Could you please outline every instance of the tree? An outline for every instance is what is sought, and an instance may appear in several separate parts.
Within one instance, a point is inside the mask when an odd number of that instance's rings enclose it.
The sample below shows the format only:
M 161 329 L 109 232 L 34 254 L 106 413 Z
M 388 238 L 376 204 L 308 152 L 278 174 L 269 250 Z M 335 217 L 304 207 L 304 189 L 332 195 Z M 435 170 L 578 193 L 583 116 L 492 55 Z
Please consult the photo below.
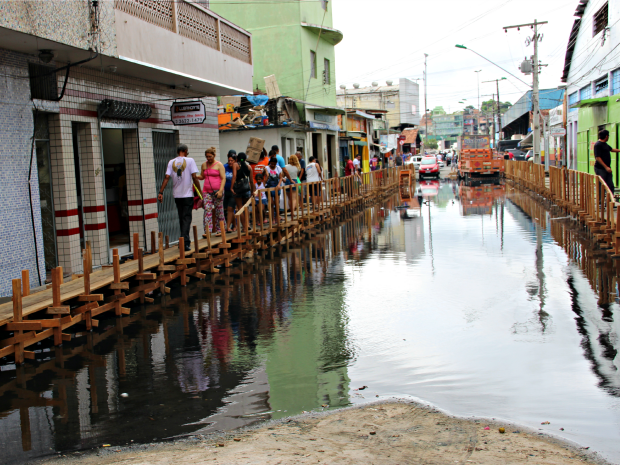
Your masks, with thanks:
M 438 144 L 436 140 L 426 140 L 425 138 L 424 143 L 424 147 L 430 149 L 436 149 L 438 148 Z
M 481 107 L 482 111 L 487 112 L 497 112 L 497 104 L 496 100 L 483 101 Z M 500 102 L 500 111 L 502 115 L 513 105 L 509 102 Z

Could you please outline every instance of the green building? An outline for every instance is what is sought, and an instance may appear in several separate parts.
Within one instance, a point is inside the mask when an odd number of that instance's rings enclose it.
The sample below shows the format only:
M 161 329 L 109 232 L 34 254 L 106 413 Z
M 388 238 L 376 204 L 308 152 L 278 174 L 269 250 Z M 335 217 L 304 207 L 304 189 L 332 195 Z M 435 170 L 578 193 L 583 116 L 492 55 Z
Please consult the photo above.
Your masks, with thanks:
M 308 2 L 260 2 L 252 0 L 239 0 L 233 3 L 215 3 L 210 6 L 212 10 L 252 33 L 253 89 L 266 91 L 265 77 L 275 75 L 280 92 L 284 96 L 296 100 L 302 117 L 309 131 L 305 135 L 305 147 L 300 147 L 298 142 L 291 145 L 283 142 L 281 150 L 286 157 L 292 150 L 301 148 L 305 158 L 311 155 L 317 156 L 323 167 L 333 175 L 338 164 L 339 131 L 338 115 L 345 113 L 336 106 L 335 47 L 343 38 L 342 33 L 332 27 L 332 2 L 328 0 Z M 285 136 L 278 135 L 269 139 L 282 140 Z M 296 134 L 295 142 L 301 137 Z

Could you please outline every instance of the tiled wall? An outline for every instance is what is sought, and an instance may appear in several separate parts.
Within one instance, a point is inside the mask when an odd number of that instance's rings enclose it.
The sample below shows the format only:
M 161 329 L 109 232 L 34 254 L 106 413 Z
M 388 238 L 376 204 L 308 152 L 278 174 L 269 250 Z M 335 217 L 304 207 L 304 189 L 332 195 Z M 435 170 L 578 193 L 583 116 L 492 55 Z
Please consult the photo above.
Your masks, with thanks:
M 78 148 L 81 170 L 85 239 L 92 241 L 94 267 L 108 263 L 107 238 L 100 139 L 97 112 L 97 104 L 105 98 L 150 104 L 152 108 L 151 118 L 140 122 L 138 129 L 128 128 L 128 121 L 119 121 L 123 127 L 131 233 L 138 232 L 143 247 L 143 226 L 145 222 L 147 237 L 158 228 L 156 197 L 159 187 L 155 184 L 152 129 L 176 130 L 178 141 L 190 146 L 190 154 L 199 166 L 205 160 L 204 151 L 212 145 L 219 149 L 216 98 L 204 98 L 208 116 L 203 125 L 175 127 L 171 125 L 169 109 L 172 100 L 193 98 L 190 90 L 177 90 L 147 81 L 86 68 L 72 69 L 65 95 L 54 113 L 49 113 L 51 165 L 58 252 L 58 260 L 65 274 L 80 273 L 82 269 L 73 140 L 73 132 L 77 132 Z M 0 105 L 0 152 L 11 168 L 0 171 L 0 197 L 3 207 L 0 213 L 0 297 L 10 294 L 11 279 L 19 277 L 22 269 L 30 268 L 31 286 L 38 285 L 35 262 L 27 183 L 29 158 L 33 121 L 27 74 L 27 60 L 36 58 L 0 50 L 0 64 L 3 73 L 21 78 L 4 78 L 1 99 L 12 103 Z M 45 280 L 43 250 L 40 229 L 40 208 L 35 164 L 33 171 L 33 202 L 39 242 L 39 259 Z M 202 235 L 202 210 L 194 212 L 193 221 Z M 140 189 L 140 173 L 139 159 L 142 167 L 142 189 Z M 48 105 L 47 111 L 54 111 L 54 105 Z M 60 84 L 65 76 L 59 76 Z
M 0 152 L 3 168 L 0 173 L 0 296 L 11 295 L 11 279 L 21 278 L 21 270 L 29 269 L 31 287 L 39 285 L 31 211 L 30 206 L 28 181 L 30 169 L 30 158 L 34 126 L 33 111 L 33 103 L 30 99 L 27 61 L 35 61 L 32 57 L 0 49 L 0 73 L 2 77 L 0 85 Z M 40 213 L 38 176 L 35 156 L 33 160 L 31 182 L 34 222 L 37 239 L 38 254 L 41 279 L 45 281 L 45 267 Z

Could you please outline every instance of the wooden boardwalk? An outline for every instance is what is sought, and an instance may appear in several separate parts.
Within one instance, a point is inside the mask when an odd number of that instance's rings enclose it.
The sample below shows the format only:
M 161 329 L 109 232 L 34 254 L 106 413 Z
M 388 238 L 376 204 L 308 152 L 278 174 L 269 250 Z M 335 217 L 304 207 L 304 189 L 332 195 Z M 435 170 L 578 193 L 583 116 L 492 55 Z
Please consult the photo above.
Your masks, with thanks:
M 403 169 L 391 168 L 356 177 L 352 176 L 302 185 L 308 201 L 291 209 L 287 202 L 289 192 L 300 186 L 264 189 L 268 198 L 274 196 L 279 205 L 279 197 L 283 196 L 286 215 L 274 217 L 271 202 L 264 208 L 261 202 L 250 216 L 253 198 L 236 213 L 237 231 L 224 236 L 199 238 L 197 228 L 193 228 L 192 252 L 184 252 L 182 237 L 178 247 L 166 247 L 162 233 L 151 233 L 151 254 L 143 255 L 143 251 L 137 248 L 137 237 L 134 237 L 134 259 L 120 265 L 120 258 L 115 250 L 113 265 L 93 272 L 89 246 L 83 252 L 83 275 L 63 284 L 62 270 L 58 268 L 52 271 L 52 285 L 47 289 L 31 294 L 28 288 L 28 273 L 24 272 L 21 279 L 13 279 L 13 301 L 0 306 L 0 358 L 14 354 L 17 365 L 35 356 L 25 348 L 51 337 L 56 346 L 72 337 L 63 330 L 82 322 L 87 331 L 98 325 L 97 316 L 105 312 L 113 312 L 118 318 L 131 312 L 122 305 L 138 300 L 142 303 L 154 301 L 148 295 L 154 292 L 169 293 L 168 282 L 178 279 L 183 287 L 189 278 L 204 279 L 207 273 L 219 273 L 219 267 L 230 267 L 233 260 L 252 258 L 256 251 L 284 244 L 294 244 L 316 233 L 317 229 L 362 209 L 385 195 L 396 191 L 402 177 L 399 173 Z

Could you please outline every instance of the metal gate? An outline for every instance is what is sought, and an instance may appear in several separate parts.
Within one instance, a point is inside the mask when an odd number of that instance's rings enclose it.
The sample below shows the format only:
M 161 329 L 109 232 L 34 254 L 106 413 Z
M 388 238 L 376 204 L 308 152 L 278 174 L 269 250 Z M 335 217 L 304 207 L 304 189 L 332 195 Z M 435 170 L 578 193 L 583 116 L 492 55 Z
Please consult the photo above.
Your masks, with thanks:
M 153 144 L 154 162 L 157 191 L 158 192 L 165 176 L 168 163 L 170 160 L 176 157 L 176 139 L 174 133 L 161 132 L 153 131 Z M 172 192 L 172 182 L 169 182 L 168 186 L 164 195 L 163 203 L 157 202 L 159 231 L 163 232 L 164 236 L 168 235 L 171 243 L 176 243 L 181 234 L 177 210 Z

